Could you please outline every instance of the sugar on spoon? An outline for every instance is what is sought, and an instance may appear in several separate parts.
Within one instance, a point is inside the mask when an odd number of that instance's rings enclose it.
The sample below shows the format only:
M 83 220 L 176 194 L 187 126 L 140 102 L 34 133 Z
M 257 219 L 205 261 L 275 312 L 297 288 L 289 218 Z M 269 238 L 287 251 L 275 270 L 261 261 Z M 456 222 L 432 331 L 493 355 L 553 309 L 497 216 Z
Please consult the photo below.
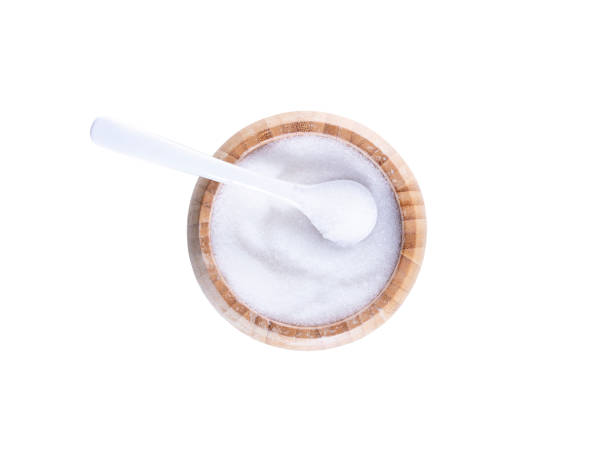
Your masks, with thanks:
M 90 134 L 93 141 L 100 146 L 159 164 L 173 169 L 203 177 L 222 183 L 240 186 L 264 193 L 290 204 L 302 212 L 325 238 L 341 246 L 354 245 L 367 237 L 375 226 L 377 219 L 377 206 L 369 190 L 361 184 L 352 180 L 334 180 L 312 185 L 302 185 L 264 176 L 173 142 L 132 128 L 105 118 L 96 118 L 91 127 Z

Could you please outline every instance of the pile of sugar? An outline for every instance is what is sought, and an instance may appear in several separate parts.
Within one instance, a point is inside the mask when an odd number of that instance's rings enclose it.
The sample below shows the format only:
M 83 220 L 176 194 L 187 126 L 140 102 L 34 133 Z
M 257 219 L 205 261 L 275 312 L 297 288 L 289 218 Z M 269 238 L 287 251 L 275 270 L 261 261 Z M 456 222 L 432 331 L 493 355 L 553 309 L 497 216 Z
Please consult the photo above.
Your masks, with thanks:
M 274 141 L 255 150 L 239 162 L 240 166 L 268 176 L 302 184 L 313 184 L 336 179 L 352 179 L 367 187 L 375 199 L 378 210 L 377 222 L 371 234 L 364 240 L 354 246 L 342 247 L 324 238 L 301 212 L 277 199 L 236 186 L 222 185 L 214 198 L 210 226 L 212 251 L 221 274 L 239 301 L 266 317 L 284 323 L 298 325 L 320 325 L 345 318 L 365 306 L 379 294 L 392 274 L 399 256 L 401 241 L 401 217 L 393 191 L 380 170 L 353 147 L 337 139 L 319 135 L 307 134 L 293 136 Z

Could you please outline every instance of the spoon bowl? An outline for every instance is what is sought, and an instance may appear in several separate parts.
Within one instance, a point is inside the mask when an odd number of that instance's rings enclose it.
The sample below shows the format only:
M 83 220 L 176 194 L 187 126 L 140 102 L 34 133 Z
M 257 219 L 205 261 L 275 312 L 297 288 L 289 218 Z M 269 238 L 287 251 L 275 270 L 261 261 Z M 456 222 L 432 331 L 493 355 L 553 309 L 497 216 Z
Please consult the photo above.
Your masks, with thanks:
M 348 180 L 336 180 L 302 187 L 303 198 L 299 206 L 300 210 L 305 214 L 326 240 L 330 240 L 341 246 L 348 246 L 356 244 L 363 240 L 372 232 L 377 220 L 377 206 L 371 193 L 366 187 L 356 181 Z

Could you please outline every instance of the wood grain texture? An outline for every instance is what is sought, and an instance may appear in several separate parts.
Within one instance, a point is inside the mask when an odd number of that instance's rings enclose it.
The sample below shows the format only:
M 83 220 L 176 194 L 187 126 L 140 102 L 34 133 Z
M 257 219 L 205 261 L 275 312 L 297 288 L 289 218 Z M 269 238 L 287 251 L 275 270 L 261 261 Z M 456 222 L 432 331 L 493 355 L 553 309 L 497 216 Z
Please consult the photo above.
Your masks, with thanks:
M 233 136 L 215 153 L 215 157 L 233 163 L 267 142 L 282 137 L 305 133 L 321 134 L 342 139 L 355 147 L 379 166 L 394 189 L 402 217 L 402 248 L 393 274 L 385 287 L 371 303 L 347 318 L 327 325 L 309 326 L 299 326 L 280 323 L 262 316 L 237 300 L 219 272 L 211 250 L 209 226 L 213 200 L 219 184 L 201 177 L 197 182 L 190 203 L 188 221 L 188 242 L 190 258 L 196 278 L 205 294 L 216 309 L 231 323 L 247 335 L 271 345 L 294 349 L 308 350 L 321 349 L 342 345 L 362 337 L 376 328 L 389 318 L 404 301 L 415 281 L 423 259 L 426 235 L 426 221 L 423 199 L 415 177 L 397 152 L 379 136 L 369 129 L 351 120 L 334 115 L 317 112 L 290 112 L 262 119 L 242 129 Z

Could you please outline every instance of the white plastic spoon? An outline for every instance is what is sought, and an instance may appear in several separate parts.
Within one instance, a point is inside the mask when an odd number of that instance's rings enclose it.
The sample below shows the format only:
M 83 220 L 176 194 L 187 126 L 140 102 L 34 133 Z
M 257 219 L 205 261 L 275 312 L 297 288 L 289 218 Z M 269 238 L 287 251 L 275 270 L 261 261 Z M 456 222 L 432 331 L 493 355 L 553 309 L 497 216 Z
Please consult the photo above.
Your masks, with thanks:
M 105 118 L 98 118 L 92 124 L 90 134 L 93 141 L 103 147 L 147 160 L 174 169 L 210 179 L 221 183 L 241 186 L 270 195 L 286 202 L 300 210 L 325 238 L 342 246 L 353 245 L 366 238 L 371 232 L 377 222 L 377 206 L 369 190 L 359 183 L 351 180 L 336 180 L 313 185 L 301 185 L 263 176 L 251 171 L 207 155 L 178 144 L 137 130 Z

